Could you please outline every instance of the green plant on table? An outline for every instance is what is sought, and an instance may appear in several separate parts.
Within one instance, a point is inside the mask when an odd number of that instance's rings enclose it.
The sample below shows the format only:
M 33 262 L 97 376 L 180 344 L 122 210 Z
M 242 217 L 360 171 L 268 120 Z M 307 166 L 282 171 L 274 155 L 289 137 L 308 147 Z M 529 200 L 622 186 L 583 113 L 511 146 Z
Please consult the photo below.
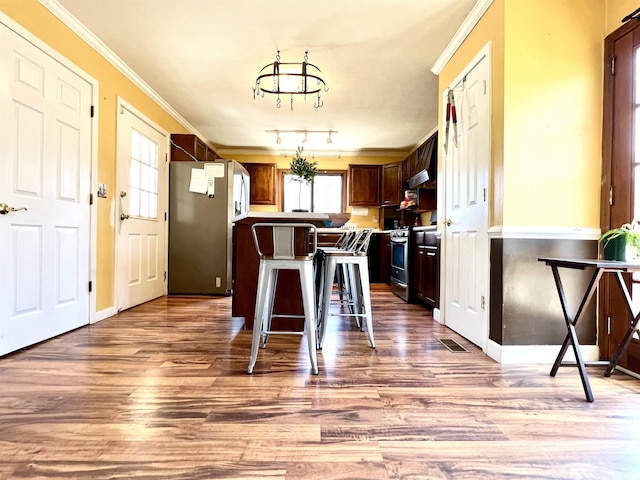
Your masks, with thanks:
M 605 246 L 612 240 L 621 236 L 626 236 L 626 244 L 633 247 L 640 248 L 640 229 L 637 222 L 634 220 L 633 222 L 624 224 L 620 227 L 611 229 L 601 235 L 598 241 Z
M 311 162 L 307 161 L 307 159 L 302 157 L 303 147 L 297 147 L 296 153 L 292 159 L 290 165 L 290 173 L 296 177 L 295 181 L 310 183 L 312 182 L 317 173 L 317 161 Z
M 314 178 L 317 174 L 317 161 L 310 162 L 305 158 L 302 157 L 303 147 L 299 146 L 296 151 L 296 153 L 290 163 L 290 170 L 289 172 L 293 181 L 299 182 L 298 197 L 298 205 L 301 206 L 302 183 L 312 184 Z
M 640 251 L 640 227 L 635 220 L 630 223 L 626 223 L 616 228 L 611 229 L 601 235 L 598 241 L 606 249 L 610 242 L 623 237 L 627 252 L 626 257 L 626 261 L 637 261 L 640 259 L 639 255 Z

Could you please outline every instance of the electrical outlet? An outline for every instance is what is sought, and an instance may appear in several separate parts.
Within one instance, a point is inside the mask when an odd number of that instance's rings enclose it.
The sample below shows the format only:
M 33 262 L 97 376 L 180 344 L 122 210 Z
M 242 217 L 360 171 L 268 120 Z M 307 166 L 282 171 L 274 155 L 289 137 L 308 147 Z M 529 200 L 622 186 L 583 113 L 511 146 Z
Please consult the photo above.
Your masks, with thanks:
M 216 277 L 215 282 L 216 288 L 220 288 L 221 286 L 221 277 Z

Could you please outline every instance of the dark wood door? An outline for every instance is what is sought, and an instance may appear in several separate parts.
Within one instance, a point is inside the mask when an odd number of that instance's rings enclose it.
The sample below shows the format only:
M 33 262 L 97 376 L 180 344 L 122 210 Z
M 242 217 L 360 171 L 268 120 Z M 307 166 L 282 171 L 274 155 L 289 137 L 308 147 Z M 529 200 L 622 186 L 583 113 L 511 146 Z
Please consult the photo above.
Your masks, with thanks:
M 349 203 L 351 206 L 380 207 L 380 201 L 381 165 L 349 165 Z
M 276 191 L 276 164 L 270 163 L 246 163 L 242 165 L 247 169 L 250 176 L 250 203 L 254 205 L 275 205 L 277 200 Z
M 439 256 L 438 247 L 432 246 L 424 246 L 424 274 L 425 278 L 424 293 L 424 301 L 434 307 L 438 307 L 439 303 Z
M 390 283 L 390 270 L 391 252 L 391 248 L 390 233 L 385 233 L 381 235 L 381 241 L 380 264 L 380 277 L 382 282 L 388 284 Z
M 633 74 L 640 68 L 638 57 L 640 53 L 640 22 L 630 21 L 605 39 L 605 74 L 603 152 L 603 172 L 601 202 L 601 227 L 603 231 L 640 219 L 640 189 L 633 188 L 640 179 L 640 158 L 635 158 L 634 145 L 640 145 L 640 136 L 638 127 L 640 108 L 640 99 L 634 93 L 640 89 L 640 79 Z M 600 354 L 603 359 L 610 359 L 626 331 L 631 320 L 625 308 L 625 303 L 612 275 L 606 275 L 601 284 L 601 300 L 599 306 L 599 339 Z M 640 342 L 636 337 L 619 363 L 621 366 L 640 373 Z M 629 275 L 624 276 L 632 295 L 636 311 L 640 308 L 640 274 Z
M 427 247 L 420 245 L 415 248 L 416 255 L 414 263 L 415 272 L 414 279 L 414 293 L 417 298 L 422 301 L 425 301 L 426 282 L 427 278 L 426 271 Z
M 393 205 L 399 205 L 402 200 L 402 162 L 391 163 L 393 164 L 382 165 L 382 206 Z

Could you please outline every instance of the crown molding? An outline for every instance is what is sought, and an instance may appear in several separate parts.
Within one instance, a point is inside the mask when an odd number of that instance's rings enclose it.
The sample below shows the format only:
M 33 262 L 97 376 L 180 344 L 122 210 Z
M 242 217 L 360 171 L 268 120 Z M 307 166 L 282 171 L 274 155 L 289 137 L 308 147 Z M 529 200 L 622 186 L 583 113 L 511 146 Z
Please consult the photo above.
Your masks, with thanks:
M 478 0 L 472 9 L 456 32 L 451 40 L 433 66 L 431 70 L 434 74 L 438 75 L 453 56 L 493 2 L 493 0 Z
M 92 32 L 57 1 L 59 0 L 37 0 L 41 4 L 62 22 L 66 26 L 77 35 L 86 43 L 104 58 L 144 93 L 154 101 L 187 130 L 203 139 L 207 139 L 205 137 L 152 88 L 114 52 Z

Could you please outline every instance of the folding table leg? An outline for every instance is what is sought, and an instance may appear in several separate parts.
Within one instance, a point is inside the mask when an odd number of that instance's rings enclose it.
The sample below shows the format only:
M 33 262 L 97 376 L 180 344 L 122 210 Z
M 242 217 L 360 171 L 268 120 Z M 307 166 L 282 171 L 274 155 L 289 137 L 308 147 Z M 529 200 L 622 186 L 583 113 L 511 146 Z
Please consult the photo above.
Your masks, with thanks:
M 586 399 L 590 402 L 595 401 L 593 396 L 577 336 L 575 326 L 582 316 L 586 306 L 596 290 L 598 282 L 603 272 L 601 269 L 596 268 L 591 279 L 588 287 L 578 309 L 575 319 L 572 321 L 567 305 L 567 300 L 556 264 L 551 266 L 568 332 L 561 349 L 551 370 L 550 376 L 555 376 L 568 347 L 569 343 L 571 343 L 576 360 L 576 365 L 579 371 Z
M 620 272 L 616 272 L 616 278 L 621 291 L 625 297 L 627 309 L 630 315 L 634 317 L 634 318 L 621 342 L 616 350 L 614 355 L 605 371 L 605 376 L 610 377 L 613 370 L 619 361 L 621 356 L 626 350 L 635 332 L 638 328 L 638 322 L 640 318 L 640 313 L 634 315 L 631 307 L 632 301 L 628 289 Z

